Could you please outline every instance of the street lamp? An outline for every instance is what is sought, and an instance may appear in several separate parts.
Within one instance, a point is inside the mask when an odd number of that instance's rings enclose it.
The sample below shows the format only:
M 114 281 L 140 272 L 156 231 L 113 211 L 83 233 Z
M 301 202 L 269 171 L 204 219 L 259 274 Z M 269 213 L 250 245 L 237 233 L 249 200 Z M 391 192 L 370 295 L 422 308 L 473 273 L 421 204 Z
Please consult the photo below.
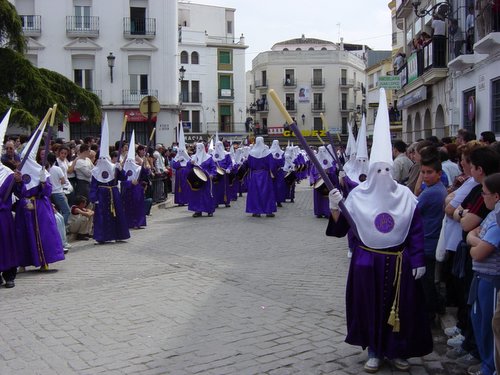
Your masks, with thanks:
M 301 118 L 304 126 L 305 123 L 305 118 L 306 118 L 305 114 L 302 114 Z
M 446 18 L 450 15 L 451 11 L 451 5 L 448 0 L 442 1 L 437 3 L 428 9 L 419 9 L 420 5 L 421 5 L 421 1 L 415 0 L 417 1 L 412 1 L 412 7 L 413 5 L 415 15 L 421 18 L 433 14 L 434 12 L 440 15 L 444 18 Z
M 186 70 L 182 65 L 181 68 L 179 70 L 179 81 L 183 81 L 184 79 L 184 77 Z
M 115 57 L 111 51 L 107 57 L 107 60 L 108 66 L 110 69 L 110 80 L 112 84 L 113 82 L 113 69 L 115 62 Z

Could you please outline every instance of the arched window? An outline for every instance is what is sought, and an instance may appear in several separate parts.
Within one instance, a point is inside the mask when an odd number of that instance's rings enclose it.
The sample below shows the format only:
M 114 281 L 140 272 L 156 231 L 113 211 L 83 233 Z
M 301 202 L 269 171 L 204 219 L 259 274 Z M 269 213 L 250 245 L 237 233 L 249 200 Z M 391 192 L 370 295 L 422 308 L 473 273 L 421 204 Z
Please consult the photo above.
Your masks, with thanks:
M 309 50 L 310 51 L 314 51 L 314 48 L 313 47 L 309 47 L 308 51 Z
M 182 51 L 180 55 L 180 63 L 184 64 L 188 64 L 189 62 L 189 56 L 187 52 L 186 51 Z
M 288 48 L 284 48 L 283 51 L 288 51 L 289 49 Z
M 322 47 L 321 50 L 327 50 L 327 48 L 326 47 Z
M 301 48 L 297 48 L 294 50 L 298 51 L 301 51 Z
M 191 64 L 199 64 L 199 56 L 198 52 L 195 51 L 191 53 Z

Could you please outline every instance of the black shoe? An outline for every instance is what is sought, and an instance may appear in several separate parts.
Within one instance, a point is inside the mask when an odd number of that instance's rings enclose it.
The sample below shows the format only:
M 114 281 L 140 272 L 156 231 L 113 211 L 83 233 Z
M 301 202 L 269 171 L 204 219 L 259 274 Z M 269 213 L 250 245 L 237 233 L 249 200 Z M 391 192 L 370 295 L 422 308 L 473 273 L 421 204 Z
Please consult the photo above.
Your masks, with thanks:
M 82 240 L 86 241 L 90 239 L 89 238 L 88 235 L 82 234 L 77 234 L 76 239 L 77 240 Z
M 271 213 L 272 214 L 266 214 L 266 217 L 275 217 L 275 214 Z
M 294 199 L 290 199 L 292 200 L 289 202 L 294 203 Z
M 209 217 L 213 217 L 213 213 L 208 213 L 207 216 Z
M 261 215 L 259 214 L 252 214 L 252 217 L 261 217 Z
M 282 207 L 282 204 L 281 203 L 277 203 L 277 207 Z
M 201 217 L 202 215 L 202 213 L 200 212 L 196 212 L 191 216 L 194 217 Z
M 239 196 L 240 197 L 244 196 L 240 193 Z
M 226 204 L 225 207 L 231 207 L 231 205 L 230 204 Z
M 13 280 L 8 280 L 10 281 L 6 281 L 5 284 L 5 288 L 11 288 L 15 287 L 15 284 Z

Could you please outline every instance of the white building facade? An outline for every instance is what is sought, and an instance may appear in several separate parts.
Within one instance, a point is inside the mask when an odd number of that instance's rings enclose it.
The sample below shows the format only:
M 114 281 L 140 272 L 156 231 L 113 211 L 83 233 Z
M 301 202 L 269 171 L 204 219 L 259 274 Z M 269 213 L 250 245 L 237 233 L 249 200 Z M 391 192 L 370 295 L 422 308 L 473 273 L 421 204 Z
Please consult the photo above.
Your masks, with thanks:
M 244 38 L 233 39 L 235 9 L 169 1 L 137 0 L 8 0 L 14 4 L 23 21 L 23 29 L 28 41 L 27 58 L 37 67 L 50 69 L 59 73 L 99 96 L 103 112 L 108 114 L 111 141 L 120 140 L 124 115 L 127 115 L 126 135 L 128 139 L 134 128 L 137 142 L 147 144 L 154 128 L 156 130 L 152 142 L 168 145 L 176 141 L 180 118 L 185 123 L 187 132 L 208 133 L 218 131 L 235 132 L 244 128 L 241 112 L 245 109 Z M 89 135 L 100 136 L 100 124 L 92 124 L 80 113 L 72 113 L 59 136 L 68 139 L 78 139 Z M 156 116 L 145 117 L 139 110 L 140 100 L 149 96 L 155 97 L 161 106 Z M 179 79 L 181 66 L 185 69 L 184 80 Z
M 179 6 L 179 63 L 186 70 L 184 78 L 181 83 L 180 98 L 182 105 L 182 118 L 186 140 L 206 139 L 216 133 L 225 138 L 231 138 L 240 139 L 244 133 L 245 110 L 246 106 L 245 51 L 247 47 L 243 35 L 236 38 L 234 33 L 235 21 L 235 8 L 229 8 L 181 2 Z
M 331 42 L 302 36 L 303 37 L 277 43 L 269 51 L 260 53 L 252 62 L 252 81 L 249 89 L 250 99 L 249 113 L 253 119 L 254 133 L 271 136 L 289 136 L 288 130 L 284 126 L 285 120 L 275 105 L 267 99 L 268 89 L 274 89 L 290 114 L 296 121 L 299 128 L 304 135 L 314 135 L 319 132 L 323 134 L 329 130 L 334 133 L 347 134 L 347 122 L 356 120 L 364 107 L 362 87 L 365 81 L 364 46 L 338 44 Z M 323 124 L 319 114 L 323 113 L 327 123 Z

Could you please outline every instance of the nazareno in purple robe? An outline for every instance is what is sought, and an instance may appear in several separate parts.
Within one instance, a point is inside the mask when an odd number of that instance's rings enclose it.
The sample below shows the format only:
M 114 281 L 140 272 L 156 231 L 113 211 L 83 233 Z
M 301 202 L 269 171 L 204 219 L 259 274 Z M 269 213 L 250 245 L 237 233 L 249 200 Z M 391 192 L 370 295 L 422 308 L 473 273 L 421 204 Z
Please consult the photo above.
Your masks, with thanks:
M 329 205 L 328 190 L 325 190 L 326 196 L 322 191 L 313 188 L 313 207 L 314 215 L 319 217 L 323 216 L 327 218 L 331 215 Z M 321 177 L 317 170 L 315 166 L 313 165 L 310 170 L 310 180 L 313 185 Z M 329 168 L 324 171 L 328 174 L 330 181 L 335 181 L 334 177 L 335 171 L 334 166 Z
M 126 217 L 128 224 L 128 228 L 137 228 L 146 226 L 145 199 L 145 195 L 144 186 L 139 182 L 147 176 L 149 169 L 141 168 L 139 179 L 137 184 L 133 185 L 132 181 L 121 181 L 121 195 Z
M 246 204 L 246 212 L 254 214 L 270 214 L 276 212 L 277 208 L 273 183 L 271 175 L 273 155 L 269 154 L 266 157 L 258 158 L 251 156 L 250 154 L 247 161 L 249 170 L 247 178 L 247 184 L 248 190 Z
M 231 167 L 231 176 L 228 176 L 228 190 L 229 200 L 232 201 L 237 201 L 238 195 L 240 188 L 240 182 L 237 176 L 237 172 L 240 165 L 238 164 L 233 164 Z
M 179 161 L 172 160 L 172 167 L 175 171 L 174 199 L 174 203 L 179 205 L 183 205 L 188 204 L 188 200 L 190 188 L 187 180 L 187 176 L 190 170 L 190 168 L 186 166 L 182 166 Z
M 431 353 L 433 349 L 433 341 L 426 312 L 425 301 L 421 280 L 415 280 L 412 274 L 412 269 L 425 266 L 423 246 L 423 224 L 418 209 L 415 210 L 409 232 L 403 243 L 397 247 L 387 248 L 382 251 L 396 252 L 404 248 L 402 264 L 401 287 L 399 308 L 400 332 L 393 332 L 393 328 L 387 322 L 391 309 L 395 293 L 394 279 L 396 266 L 396 256 L 379 254 L 362 249 L 363 244 L 356 237 L 353 241 L 353 255 L 351 260 L 346 290 L 347 343 L 365 348 L 369 347 L 380 358 L 386 357 L 390 359 L 420 357 Z M 331 216 L 326 232 L 328 236 L 344 237 L 349 228 L 345 218 L 341 215 L 337 224 Z
M 276 158 L 273 157 L 272 164 L 272 172 L 274 176 L 273 183 L 276 201 L 276 203 L 280 203 L 284 202 L 286 198 L 286 194 L 289 188 L 284 179 L 285 173 L 282 168 L 285 163 L 284 157 Z
M 216 174 L 213 180 L 213 193 L 215 201 L 216 206 L 220 204 L 230 204 L 229 184 L 228 179 L 227 173 L 222 176 L 217 174 Z M 231 169 L 232 165 L 232 161 L 230 155 L 226 154 L 223 160 L 218 161 L 214 161 L 216 165 L 225 170 L 227 169 Z
M 16 213 L 15 222 L 19 256 L 19 266 L 33 266 L 38 267 L 64 260 L 63 244 L 57 228 L 54 211 L 50 199 L 52 188 L 51 183 L 47 180 L 44 184 L 40 184 L 28 190 L 25 190 L 20 193 L 16 208 Z
M 5 202 L 3 199 L 14 178 L 14 173 L 8 176 L 0 187 L 0 239 L 1 237 L 0 246 L 0 272 L 7 271 L 15 267 L 19 266 L 19 253 L 17 248 L 16 231 L 15 232 L 14 218 L 12 214 L 12 194 L 9 194 Z M 14 188 L 17 188 L 19 193 L 21 193 L 24 186 L 24 184 L 15 184 Z
M 122 181 L 126 181 L 126 176 L 123 170 L 119 171 L 117 170 L 115 179 L 105 183 L 99 182 L 93 176 L 91 182 L 89 196 L 91 202 L 95 203 L 94 216 L 94 229 L 93 238 L 98 242 L 104 242 L 116 240 L 124 240 L 130 238 L 130 234 L 121 196 L 117 184 L 118 180 Z
M 208 181 L 198 190 L 190 189 L 189 196 L 188 207 L 188 211 L 213 213 L 216 207 L 215 202 L 213 195 L 212 184 L 212 178 L 216 172 L 216 166 L 212 156 L 198 166 L 209 176 Z M 188 164 L 190 172 L 194 166 L 191 163 Z

